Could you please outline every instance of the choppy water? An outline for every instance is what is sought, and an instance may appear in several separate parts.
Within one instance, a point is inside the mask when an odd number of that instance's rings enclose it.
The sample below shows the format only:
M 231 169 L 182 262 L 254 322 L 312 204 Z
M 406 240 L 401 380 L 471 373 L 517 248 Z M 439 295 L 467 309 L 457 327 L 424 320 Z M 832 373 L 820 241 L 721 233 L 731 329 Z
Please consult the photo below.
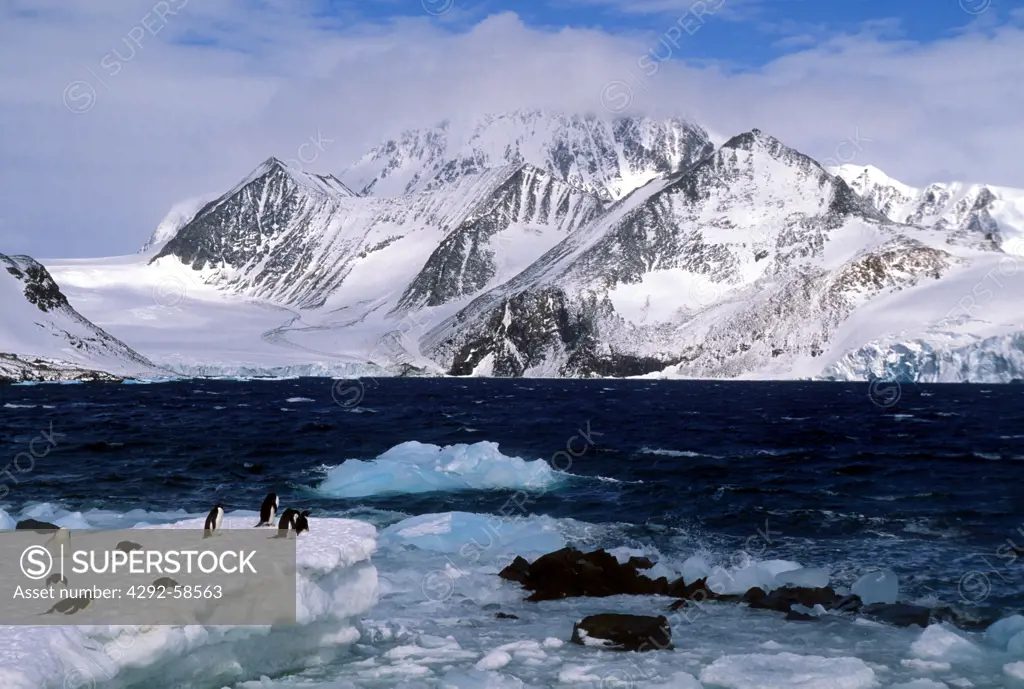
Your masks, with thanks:
M 205 512 L 215 503 L 253 511 L 271 489 L 322 516 L 347 516 L 373 521 L 381 530 L 381 547 L 374 560 L 384 584 L 384 597 L 363 623 L 363 637 L 344 660 L 273 679 L 271 686 L 488 686 L 600 685 L 622 675 L 636 686 L 672 685 L 673 672 L 699 673 L 723 653 L 792 652 L 857 657 L 875 664 L 883 686 L 926 676 L 935 681 L 971 680 L 975 686 L 1004 686 L 1001 656 L 928 674 L 906 660 L 921 632 L 828 621 L 827 633 L 724 606 L 674 633 L 691 642 L 648 662 L 650 673 L 589 649 L 523 646 L 495 669 L 476 667 L 482 656 L 502 644 L 568 637 L 573 619 L 586 612 L 656 610 L 650 599 L 526 603 L 493 576 L 515 550 L 544 549 L 551 534 L 580 547 L 629 548 L 652 555 L 671 569 L 696 552 L 727 566 L 754 559 L 784 559 L 831 569 L 835 585 L 846 585 L 875 566 L 889 567 L 900 575 L 902 599 L 930 604 L 947 603 L 1003 616 L 1024 608 L 1024 562 L 1005 557 L 1007 538 L 1024 548 L 1024 386 L 908 386 L 880 391 L 864 384 L 619 381 L 426 380 L 326 381 L 320 379 L 267 382 L 200 381 L 123 386 L 0 386 L 0 458 L 10 461 L 0 505 L 9 514 L 81 518 L 96 526 L 118 523 L 126 513 L 155 522 Z M 450 512 L 486 515 L 462 526 L 461 539 L 475 543 L 470 556 L 457 541 L 414 547 L 395 536 L 394 525 L 417 515 Z M 462 482 L 427 493 L 429 477 L 393 473 L 421 452 L 408 441 L 438 445 L 473 465 Z M 542 489 L 517 502 L 514 457 L 547 463 L 568 477 L 543 468 Z M 495 514 L 511 520 L 493 546 L 475 534 Z M 373 461 L 383 455 L 397 463 L 338 470 L 345 460 Z M 518 621 L 494 620 L 498 608 L 521 616 Z M 464 457 L 450 447 L 470 444 Z

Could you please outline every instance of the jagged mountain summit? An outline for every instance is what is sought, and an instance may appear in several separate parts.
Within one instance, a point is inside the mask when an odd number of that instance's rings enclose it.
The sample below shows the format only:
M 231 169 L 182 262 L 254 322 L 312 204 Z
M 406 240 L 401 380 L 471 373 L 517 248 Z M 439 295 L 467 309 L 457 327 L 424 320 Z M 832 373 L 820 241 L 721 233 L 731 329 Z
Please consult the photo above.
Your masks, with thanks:
M 0 299 L 4 306 L 0 316 L 0 380 L 117 380 L 119 376 L 153 375 L 160 373 L 150 361 L 127 345 L 92 323 L 73 308 L 45 267 L 28 256 L 7 256 L 0 253 Z
M 493 168 L 526 163 L 549 172 L 559 180 L 608 201 L 616 201 L 654 178 L 680 171 L 705 156 L 713 147 L 704 128 L 679 118 L 660 120 L 642 116 L 611 119 L 598 116 L 557 113 L 541 110 L 526 110 L 490 115 L 465 127 L 448 121 L 431 128 L 411 130 L 374 148 L 340 177 L 355 190 L 378 196 L 397 196 L 436 189 L 467 175 Z
M 557 180 L 554 175 L 522 163 L 465 175 L 432 191 L 398 198 L 361 197 L 339 183 L 308 185 L 300 174 L 271 158 L 226 195 L 210 203 L 176 233 L 151 260 L 174 258 L 200 272 L 206 281 L 246 295 L 301 308 L 320 308 L 337 295 L 347 306 L 359 301 L 388 309 L 438 306 L 472 295 L 500 279 L 511 277 L 571 232 L 588 222 L 600 209 L 599 199 Z
M 893 179 L 875 167 L 846 164 L 829 170 L 842 178 L 856 191 L 887 217 L 896 222 L 935 228 L 948 233 L 950 240 L 956 242 L 972 242 L 981 249 L 1006 248 L 1008 242 L 1016 243 L 1024 232 L 1024 191 L 998 186 L 957 182 L 947 183 L 933 183 L 922 189 L 915 188 Z

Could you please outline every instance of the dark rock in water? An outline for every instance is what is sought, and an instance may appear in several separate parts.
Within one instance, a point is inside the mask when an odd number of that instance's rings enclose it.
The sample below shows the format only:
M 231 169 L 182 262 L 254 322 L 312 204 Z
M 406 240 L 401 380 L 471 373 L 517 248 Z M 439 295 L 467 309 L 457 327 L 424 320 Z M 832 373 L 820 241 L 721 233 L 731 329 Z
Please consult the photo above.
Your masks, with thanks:
M 33 519 L 27 519 L 17 523 L 15 528 L 18 530 L 30 530 L 40 532 L 49 532 L 58 530 L 62 528 L 54 524 Z
M 860 612 L 869 617 L 900 627 L 907 627 L 913 625 L 928 627 L 931 615 L 930 609 L 920 606 L 902 603 L 887 604 L 883 602 L 861 607 Z
M 631 556 L 627 564 L 637 569 L 641 569 L 645 570 L 653 567 L 655 563 L 646 557 Z
M 932 618 L 939 622 L 946 622 L 966 631 L 984 631 L 1003 616 L 1001 611 L 997 608 L 964 610 L 958 607 L 946 607 L 932 609 Z
M 583 596 L 602 597 L 625 594 L 640 595 L 664 595 L 668 594 L 669 584 L 665 578 L 653 580 L 639 573 L 635 564 L 620 564 L 614 556 L 602 550 L 586 553 L 568 547 L 542 556 L 531 564 L 518 557 L 500 573 L 503 578 L 520 582 L 526 590 L 534 592 L 526 599 L 533 602 Z
M 831 587 L 816 588 L 784 587 L 766 593 L 758 588 L 751 589 L 741 598 L 741 602 L 747 602 L 752 609 L 766 609 L 781 612 L 789 612 L 792 605 L 799 604 L 811 609 L 818 604 L 822 605 L 825 609 L 830 609 L 840 598 Z
M 687 601 L 682 599 L 681 599 L 674 602 L 667 608 L 671 611 L 676 611 L 682 608 L 687 606 Z
M 856 612 L 860 610 L 863 604 L 859 596 L 855 594 L 851 594 L 842 597 L 833 604 L 830 610 L 841 612 Z
M 529 578 L 530 574 L 530 563 L 518 555 L 511 563 L 498 574 L 501 578 L 525 584 Z
M 520 618 L 513 614 L 508 614 L 501 612 L 495 614 L 495 619 L 509 619 L 516 620 Z
M 587 617 L 574 625 L 571 642 L 589 646 L 588 639 L 603 641 L 600 647 L 613 650 L 634 651 L 669 650 L 673 648 L 671 637 L 671 629 L 666 617 L 639 616 L 623 614 L 600 614 Z
M 677 598 L 699 601 L 712 600 L 718 600 L 724 597 L 715 593 L 706 587 L 706 578 L 699 579 L 689 584 L 685 584 L 683 579 L 679 578 L 668 585 L 668 589 L 666 595 Z
M 759 587 L 753 587 L 746 592 L 742 597 L 740 602 L 749 604 L 760 603 L 767 597 L 767 593 Z

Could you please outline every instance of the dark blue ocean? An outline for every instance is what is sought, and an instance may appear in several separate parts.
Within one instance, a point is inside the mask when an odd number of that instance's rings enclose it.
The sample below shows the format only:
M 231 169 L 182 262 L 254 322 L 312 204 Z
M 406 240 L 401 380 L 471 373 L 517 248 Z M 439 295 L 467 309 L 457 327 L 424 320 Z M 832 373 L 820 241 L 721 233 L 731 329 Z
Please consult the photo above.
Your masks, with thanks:
M 232 510 L 257 510 L 264 495 L 272 490 L 321 517 L 342 516 L 369 520 L 381 529 L 417 515 L 453 512 L 507 516 L 507 505 L 518 490 L 482 487 L 438 492 L 387 492 L 344 498 L 319 489 L 329 471 L 349 460 L 371 461 L 410 440 L 444 447 L 496 442 L 502 456 L 544 461 L 570 475 L 553 488 L 531 496 L 514 518 L 545 519 L 564 526 L 568 541 L 583 546 L 636 549 L 678 562 L 699 551 L 727 566 L 738 552 L 761 560 L 782 559 L 830 569 L 835 585 L 847 585 L 872 566 L 892 569 L 900 576 L 901 600 L 961 606 L 1001 617 L 1024 608 L 1024 559 L 1018 561 L 1007 544 L 1024 544 L 1024 386 L 911 385 L 879 391 L 864 384 L 788 382 L 604 381 L 457 379 L 385 379 L 356 381 L 302 380 L 240 382 L 204 380 L 147 384 L 0 386 L 0 458 L 6 467 L 0 508 L 16 519 L 24 515 L 171 513 L 203 514 L 218 501 Z M 383 553 L 377 566 L 386 580 L 389 554 Z

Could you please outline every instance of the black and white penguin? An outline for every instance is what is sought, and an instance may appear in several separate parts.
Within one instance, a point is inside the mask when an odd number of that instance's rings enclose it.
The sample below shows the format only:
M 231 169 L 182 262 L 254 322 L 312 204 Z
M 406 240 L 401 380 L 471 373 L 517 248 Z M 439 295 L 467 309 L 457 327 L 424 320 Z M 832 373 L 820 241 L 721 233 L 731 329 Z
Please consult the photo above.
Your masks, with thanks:
M 255 527 L 270 526 L 274 525 L 276 513 L 279 508 L 278 498 L 275 493 L 269 493 L 265 499 L 261 507 L 260 514 L 260 522 Z
M 181 585 L 175 580 L 168 577 L 160 577 L 152 583 L 155 588 L 162 588 L 166 590 L 174 590 Z
M 309 524 L 307 519 L 310 514 L 308 510 L 302 512 L 295 518 L 294 529 L 297 535 L 305 531 L 309 532 Z
M 299 516 L 299 511 L 289 508 L 282 513 L 282 514 L 278 524 L 278 538 L 287 538 L 290 530 L 294 530 L 296 527 L 296 521 Z
M 217 504 L 209 513 L 204 526 L 204 538 L 208 538 L 213 536 L 215 531 L 220 529 L 222 524 L 224 513 L 224 508 L 222 504 Z
M 52 588 L 55 586 L 62 586 L 66 588 L 68 586 L 68 582 L 67 578 L 56 572 L 49 575 L 44 582 L 48 588 Z

